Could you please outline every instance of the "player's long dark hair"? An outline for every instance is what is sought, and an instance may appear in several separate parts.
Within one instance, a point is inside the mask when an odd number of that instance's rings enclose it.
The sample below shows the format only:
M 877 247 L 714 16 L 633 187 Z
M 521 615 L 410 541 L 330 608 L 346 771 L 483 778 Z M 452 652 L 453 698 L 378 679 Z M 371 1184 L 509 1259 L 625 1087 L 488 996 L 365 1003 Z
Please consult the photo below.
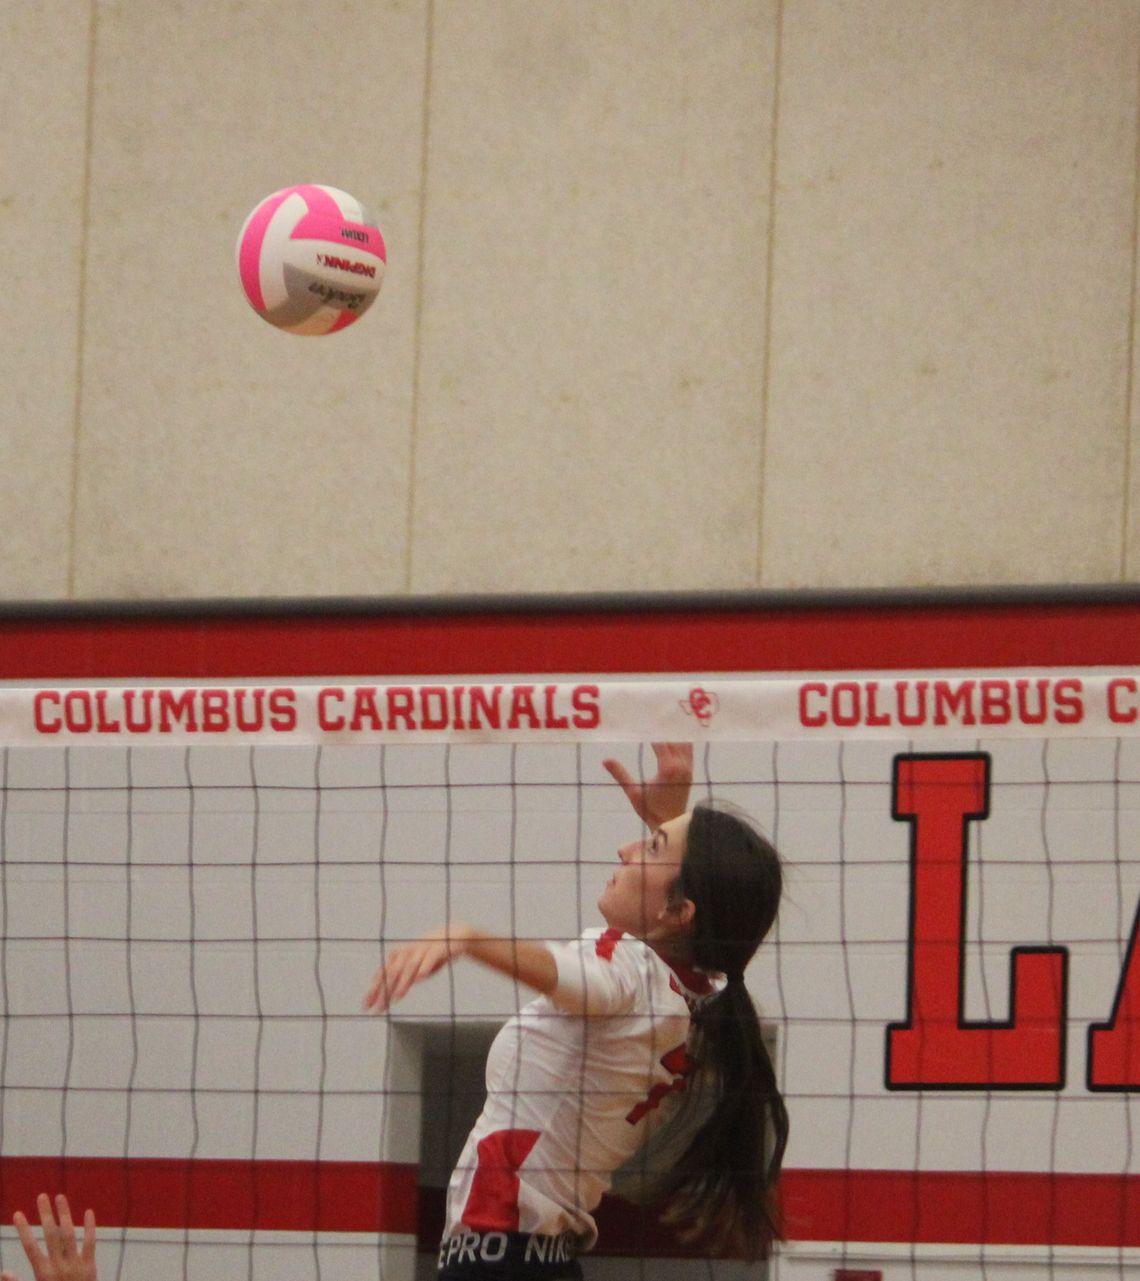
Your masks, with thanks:
M 668 1218 L 686 1234 L 740 1258 L 764 1258 L 782 1235 L 774 1193 L 788 1137 L 789 1121 L 755 1008 L 742 978 L 745 967 L 776 919 L 782 891 L 781 861 L 775 848 L 743 815 L 723 807 L 699 804 L 692 813 L 684 859 L 673 894 L 676 900 L 690 899 L 695 906 L 690 958 L 694 967 L 728 974 L 729 984 L 694 1013 L 694 1054 L 700 1065 L 686 1104 L 702 1117 L 699 1127 L 681 1156 L 660 1182 Z

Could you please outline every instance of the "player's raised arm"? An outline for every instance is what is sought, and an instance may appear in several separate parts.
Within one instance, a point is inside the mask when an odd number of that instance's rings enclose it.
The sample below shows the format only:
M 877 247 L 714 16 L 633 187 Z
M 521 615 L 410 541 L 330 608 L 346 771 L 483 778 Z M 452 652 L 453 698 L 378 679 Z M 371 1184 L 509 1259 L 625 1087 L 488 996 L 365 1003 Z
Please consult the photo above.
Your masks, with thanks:
M 542 942 L 496 937 L 467 924 L 453 923 L 437 930 L 419 940 L 391 949 L 376 973 L 364 999 L 364 1008 L 380 1013 L 404 997 L 414 985 L 431 977 L 459 956 L 467 956 L 542 993 L 552 992 L 557 984 L 557 967 L 549 948 Z
M 612 758 L 604 760 L 603 765 L 621 786 L 637 814 L 652 830 L 687 811 L 693 773 L 693 752 L 692 743 L 652 743 L 657 765 L 655 777 L 643 781 L 635 778 L 621 762 Z
M 36 1281 L 97 1281 L 95 1258 L 96 1228 L 94 1213 L 89 1209 L 85 1212 L 83 1242 L 79 1248 L 69 1205 L 66 1196 L 56 1196 L 54 1215 L 51 1199 L 42 1192 L 36 1200 L 45 1246 L 41 1249 L 25 1216 L 17 1211 L 13 1220 Z M 0 1274 L 0 1281 L 18 1281 L 16 1274 L 6 1271 Z

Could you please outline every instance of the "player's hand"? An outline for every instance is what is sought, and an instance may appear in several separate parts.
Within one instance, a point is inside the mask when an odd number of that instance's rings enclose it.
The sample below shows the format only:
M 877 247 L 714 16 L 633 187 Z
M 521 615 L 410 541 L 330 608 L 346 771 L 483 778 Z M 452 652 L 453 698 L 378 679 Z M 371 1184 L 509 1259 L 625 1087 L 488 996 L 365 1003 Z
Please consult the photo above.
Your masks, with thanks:
M 42 1193 L 36 1198 L 44 1241 L 44 1249 L 40 1248 L 26 1217 L 20 1212 L 15 1213 L 13 1220 L 36 1281 L 97 1281 L 95 1258 L 96 1228 L 94 1213 L 89 1209 L 85 1212 L 82 1249 L 77 1244 L 76 1232 L 67 1198 L 62 1195 L 56 1196 L 54 1215 L 51 1198 Z M 0 1281 L 17 1281 L 16 1274 L 7 1271 L 0 1274 Z
M 693 773 L 693 749 L 691 743 L 653 743 L 652 747 L 656 758 L 657 772 L 652 779 L 645 781 L 635 779 L 621 762 L 615 759 L 603 760 L 604 766 L 623 789 L 637 814 L 651 829 L 655 829 L 665 822 L 686 812 Z
M 437 930 L 417 941 L 399 946 L 389 951 L 366 993 L 363 1004 L 365 1009 L 379 1014 L 404 997 L 414 985 L 431 977 L 457 956 L 462 954 L 472 932 L 470 927 L 456 922 Z

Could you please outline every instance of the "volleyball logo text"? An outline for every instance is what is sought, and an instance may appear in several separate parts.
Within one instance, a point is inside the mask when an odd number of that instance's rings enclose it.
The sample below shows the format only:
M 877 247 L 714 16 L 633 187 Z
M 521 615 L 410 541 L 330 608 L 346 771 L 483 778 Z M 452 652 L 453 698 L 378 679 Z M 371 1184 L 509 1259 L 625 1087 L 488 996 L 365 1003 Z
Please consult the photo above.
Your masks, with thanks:
M 328 267 L 358 275 L 375 278 L 377 268 L 373 265 L 356 262 L 331 255 L 318 253 L 316 257 L 319 264 Z

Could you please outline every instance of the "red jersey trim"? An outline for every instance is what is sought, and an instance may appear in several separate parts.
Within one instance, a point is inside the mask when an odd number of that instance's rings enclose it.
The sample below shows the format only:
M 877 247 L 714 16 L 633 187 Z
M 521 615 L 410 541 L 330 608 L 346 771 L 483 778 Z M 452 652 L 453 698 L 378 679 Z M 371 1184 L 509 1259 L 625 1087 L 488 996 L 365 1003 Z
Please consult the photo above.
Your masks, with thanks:
M 497 1230 L 511 1232 L 518 1232 L 520 1216 L 519 1201 L 520 1182 L 518 1171 L 541 1136 L 538 1130 L 501 1130 L 486 1135 L 477 1144 L 478 1164 L 462 1216 L 462 1222 L 470 1228 L 481 1231 Z
M 624 935 L 623 931 L 610 927 L 598 938 L 595 949 L 597 956 L 607 961 L 612 961 L 615 948 L 617 943 Z
M 672 972 L 671 985 L 678 994 L 684 996 L 686 988 L 691 995 L 704 996 L 710 994 L 714 989 L 713 981 L 707 973 L 671 962 L 661 956 L 662 960 Z M 624 931 L 611 927 L 604 931 L 596 942 L 596 955 L 605 960 L 612 961 L 616 945 L 625 935 Z
M 678 964 L 666 961 L 676 978 L 690 993 L 699 996 L 709 995 L 714 989 L 714 982 L 707 973 Z M 684 995 L 683 991 L 679 994 Z

